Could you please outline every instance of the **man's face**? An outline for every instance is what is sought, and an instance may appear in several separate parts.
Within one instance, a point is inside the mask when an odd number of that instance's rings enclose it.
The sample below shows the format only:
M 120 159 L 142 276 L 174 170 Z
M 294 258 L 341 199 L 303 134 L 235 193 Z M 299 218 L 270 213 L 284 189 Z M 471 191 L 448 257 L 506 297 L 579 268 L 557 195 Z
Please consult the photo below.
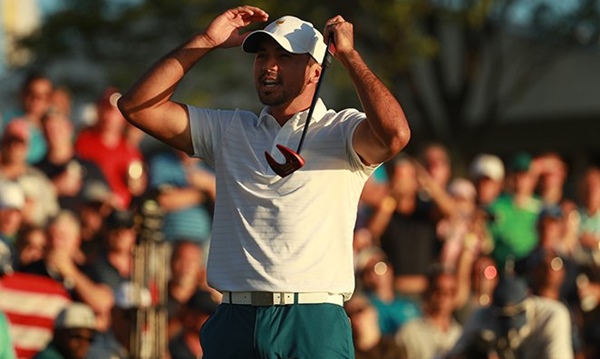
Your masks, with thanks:
M 58 345 L 61 352 L 66 358 L 79 359 L 86 359 L 94 334 L 93 330 L 82 328 L 77 328 L 75 329 L 64 329 L 65 332 L 61 334 Z
M 23 93 L 22 96 L 23 106 L 26 113 L 31 116 L 39 118 L 49 109 L 53 86 L 49 79 L 39 78 L 30 83 Z
M 273 39 L 265 37 L 259 46 L 255 56 L 254 67 L 254 77 L 255 85 L 260 101 L 265 105 L 276 107 L 285 106 L 289 104 L 303 92 L 308 81 L 309 64 L 311 57 L 307 54 L 293 54 L 286 51 Z

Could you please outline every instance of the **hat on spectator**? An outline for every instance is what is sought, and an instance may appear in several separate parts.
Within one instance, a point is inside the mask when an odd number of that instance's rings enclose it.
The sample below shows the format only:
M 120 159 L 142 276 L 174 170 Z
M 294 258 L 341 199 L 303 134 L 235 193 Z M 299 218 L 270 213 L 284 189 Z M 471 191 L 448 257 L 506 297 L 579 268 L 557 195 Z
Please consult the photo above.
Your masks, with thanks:
M 25 203 L 25 193 L 22 187 L 17 183 L 9 181 L 0 181 L 0 209 L 22 209 Z
M 128 210 L 115 210 L 110 213 L 107 219 L 107 227 L 110 229 L 131 228 L 135 225 L 134 215 L 132 211 Z
M 213 314 L 217 308 L 218 304 L 212 297 L 210 292 L 204 290 L 198 289 L 186 303 L 186 307 L 193 310 L 204 313 L 209 314 Z
M 533 157 L 528 153 L 524 152 L 520 152 L 515 155 L 510 162 L 510 170 L 513 172 L 526 172 L 530 170 L 532 163 Z
M 525 303 L 529 293 L 527 283 L 521 278 L 511 275 L 504 275 L 500 277 L 493 294 L 492 308 L 496 314 L 504 324 L 503 325 L 505 330 L 522 328 L 525 324 L 527 319 L 526 314 L 526 307 Z
M 498 156 L 490 154 L 480 154 L 475 157 L 471 163 L 470 170 L 470 174 L 472 178 L 477 179 L 484 178 L 489 178 L 493 180 L 498 181 L 504 179 L 505 173 L 504 165 L 502 161 Z
M 83 303 L 76 302 L 72 302 L 60 311 L 55 319 L 54 324 L 55 329 L 87 329 L 96 330 L 96 318 L 92 308 Z
M 257 51 L 261 39 L 267 36 L 272 38 L 283 48 L 287 51 L 294 54 L 310 54 L 317 62 L 321 62 L 324 57 L 327 47 L 320 32 L 314 28 L 312 24 L 292 16 L 284 16 L 269 24 L 262 30 L 258 30 L 254 31 L 247 36 L 243 42 L 242 47 L 245 52 L 252 53 Z
M 472 182 L 467 179 L 463 178 L 455 178 L 450 182 L 448 189 L 449 193 L 454 197 L 458 197 L 473 200 L 476 196 L 476 189 Z
M 92 180 L 85 184 L 82 191 L 82 196 L 85 202 L 91 203 L 98 202 L 104 202 L 109 200 L 112 194 L 111 190 L 107 184 L 101 181 L 97 180 Z
M 549 206 L 544 206 L 538 216 L 538 220 L 541 220 L 546 218 L 557 219 L 562 219 L 564 214 L 560 206 L 554 205 L 547 205 Z
M 150 292 L 147 288 L 141 287 L 130 281 L 125 281 L 120 284 L 115 291 L 115 307 L 122 309 L 128 309 L 142 307 L 149 307 L 152 303 L 152 297 Z
M 2 141 L 4 142 L 10 139 L 18 139 L 24 142 L 28 142 L 30 138 L 30 127 L 26 120 L 22 118 L 18 118 L 8 122 L 5 128 L 2 137 Z

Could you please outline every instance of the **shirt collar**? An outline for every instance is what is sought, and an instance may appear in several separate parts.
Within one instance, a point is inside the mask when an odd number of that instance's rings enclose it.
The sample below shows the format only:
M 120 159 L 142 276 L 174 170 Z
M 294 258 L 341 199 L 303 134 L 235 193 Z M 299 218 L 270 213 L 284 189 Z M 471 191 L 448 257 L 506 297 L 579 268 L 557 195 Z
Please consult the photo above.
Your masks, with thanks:
M 316 103 L 312 116 L 312 121 L 319 122 L 323 117 L 326 113 L 327 109 L 323 101 L 319 98 Z M 269 106 L 265 106 L 260 112 L 256 126 L 259 127 L 269 118 L 276 120 L 269 114 Z M 291 117 L 289 121 L 291 121 L 298 117 L 303 118 L 308 114 L 309 109 L 307 109 L 298 113 Z

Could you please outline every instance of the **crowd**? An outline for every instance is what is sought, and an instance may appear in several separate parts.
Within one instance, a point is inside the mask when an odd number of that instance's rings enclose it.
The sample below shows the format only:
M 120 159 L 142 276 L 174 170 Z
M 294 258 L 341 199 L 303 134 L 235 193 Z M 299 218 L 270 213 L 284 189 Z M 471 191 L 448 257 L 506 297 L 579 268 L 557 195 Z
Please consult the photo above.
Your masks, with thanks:
M 600 211 L 600 168 L 591 166 L 576 178 L 559 153 L 518 153 L 509 159 L 482 153 L 471 160 L 464 177 L 455 173 L 448 149 L 434 142 L 383 164 L 370 179 L 362 194 L 354 236 L 356 292 L 344 306 L 352 324 L 356 358 L 446 358 L 600 358 Z M 127 123 L 116 106 L 119 90 L 110 87 L 96 101 L 97 116 L 93 124 L 79 127 L 71 109 L 71 94 L 40 73 L 32 73 L 23 83 L 19 104 L 1 111 L 0 145 L 0 358 L 128 358 L 133 327 L 132 308 L 151 305 L 156 298 L 150 289 L 136 290 L 132 273 L 140 232 L 140 207 L 145 198 L 155 199 L 163 213 L 162 233 L 168 246 L 167 325 L 165 333 L 171 358 L 201 358 L 199 329 L 220 302 L 219 293 L 210 287 L 205 278 L 205 257 L 210 237 L 215 181 L 212 169 L 200 160 L 167 148 L 145 152 L 140 144 L 145 134 Z M 567 179 L 575 180 L 573 195 L 566 190 Z

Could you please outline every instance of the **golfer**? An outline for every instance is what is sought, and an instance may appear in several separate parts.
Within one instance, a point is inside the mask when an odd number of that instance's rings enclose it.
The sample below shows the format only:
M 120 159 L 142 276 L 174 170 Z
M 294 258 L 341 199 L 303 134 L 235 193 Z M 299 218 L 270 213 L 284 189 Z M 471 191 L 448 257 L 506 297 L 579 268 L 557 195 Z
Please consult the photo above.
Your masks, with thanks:
M 395 155 L 408 144 L 410 130 L 401 107 L 392 94 L 370 70 L 354 47 L 353 25 L 339 15 L 327 21 L 323 35 L 309 23 L 292 16 L 281 17 L 263 29 L 249 33 L 243 29 L 251 24 L 269 20 L 266 12 L 254 6 L 239 6 L 218 16 L 202 31 L 158 61 L 119 101 L 119 108 L 130 122 L 165 143 L 211 164 L 216 172 L 217 192 L 208 264 L 208 280 L 210 285 L 223 293 L 223 302 L 200 331 L 205 359 L 250 358 L 354 358 L 349 320 L 341 305 L 354 291 L 352 241 L 358 201 L 365 182 L 378 165 Z M 222 110 L 199 108 L 173 101 L 172 97 L 179 82 L 198 61 L 217 48 L 234 48 L 231 56 L 238 56 L 239 46 L 246 52 L 254 54 L 254 83 L 263 108 L 259 114 L 239 109 Z M 276 145 L 281 144 L 292 149 L 297 147 L 322 69 L 319 63 L 327 50 L 324 38 L 333 37 L 332 54 L 346 70 L 354 85 L 363 109 L 330 110 L 320 99 L 316 104 L 301 153 L 307 164 L 282 179 L 268 166 L 264 153 L 269 151 L 279 163 L 286 162 Z

